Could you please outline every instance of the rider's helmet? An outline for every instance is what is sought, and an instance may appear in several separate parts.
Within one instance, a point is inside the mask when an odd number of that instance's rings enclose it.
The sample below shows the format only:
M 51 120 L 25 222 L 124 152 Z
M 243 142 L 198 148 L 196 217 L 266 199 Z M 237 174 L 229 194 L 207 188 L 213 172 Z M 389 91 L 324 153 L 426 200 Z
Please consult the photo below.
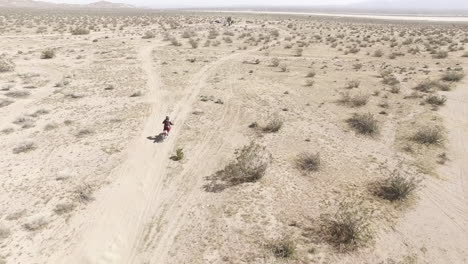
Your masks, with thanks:
M 167 115 L 165 120 L 169 120 L 169 115 L 168 117 Z

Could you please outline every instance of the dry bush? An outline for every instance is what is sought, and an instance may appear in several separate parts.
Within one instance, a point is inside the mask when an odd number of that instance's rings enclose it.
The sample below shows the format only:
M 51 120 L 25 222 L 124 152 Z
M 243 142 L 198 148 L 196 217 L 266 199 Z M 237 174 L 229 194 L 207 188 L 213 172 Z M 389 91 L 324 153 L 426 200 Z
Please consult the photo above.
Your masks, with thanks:
M 384 84 L 393 86 L 399 84 L 400 82 L 393 74 L 389 74 L 391 75 L 388 75 L 384 77 L 383 78 L 382 83 Z
M 81 129 L 81 131 L 80 129 L 76 135 L 78 137 L 82 137 L 90 135 L 94 133 L 95 132 L 91 129 Z
M 374 58 L 375 57 L 381 57 L 385 54 L 384 53 L 382 50 L 379 49 L 377 50 L 373 53 Z
M 91 201 L 94 199 L 92 195 L 93 193 L 93 188 L 88 184 L 83 184 L 79 186 L 75 189 L 76 198 L 79 202 L 86 203 Z
M 24 224 L 23 223 L 23 228 L 29 231 L 36 231 L 41 229 L 45 227 L 48 223 L 45 217 L 36 217 L 30 221 Z
M 445 96 L 430 95 L 432 96 L 428 96 L 425 100 L 426 103 L 436 106 L 441 106 L 445 104 L 447 100 L 447 97 Z
M 274 133 L 279 131 L 283 125 L 283 121 L 281 119 L 277 118 L 274 118 L 268 122 L 263 128 L 262 126 L 262 131 L 268 133 Z
M 318 153 L 303 153 L 301 154 L 300 154 L 296 161 L 296 164 L 299 169 L 310 172 L 318 171 L 320 169 L 321 163 L 320 154 Z
M 316 76 L 316 72 L 314 71 L 309 71 L 306 76 L 307 78 L 311 78 Z
M 372 240 L 373 232 L 370 222 L 371 212 L 367 209 L 363 208 L 359 203 L 357 206 L 355 202 L 340 202 L 339 208 L 335 214 L 331 215 L 322 216 L 322 232 L 326 241 L 331 244 L 340 251 L 349 251 L 357 249 L 358 247 L 365 246 L 368 242 Z
M 435 54 L 434 53 L 432 57 L 435 59 L 443 59 L 448 57 L 448 52 L 446 51 L 441 50 L 437 51 Z
M 150 31 L 146 31 L 142 37 L 144 39 L 151 39 L 156 37 L 156 34 L 154 32 Z
M 143 95 L 144 94 L 140 91 L 136 91 L 138 92 L 134 92 L 134 93 L 129 96 L 131 97 L 139 97 Z
M 294 242 L 292 240 L 283 238 L 283 239 L 276 241 L 270 245 L 272 251 L 276 258 L 289 258 L 293 257 L 296 251 L 296 246 Z
M 274 67 L 278 67 L 280 63 L 279 59 L 275 58 L 274 57 L 271 61 L 271 66 Z
M 365 105 L 368 103 L 370 96 L 368 95 L 364 95 L 360 94 L 352 96 L 349 93 L 345 92 L 347 93 L 343 93 L 341 98 L 339 101 L 340 103 L 352 106 L 353 107 L 360 107 Z
M 305 85 L 306 87 L 310 87 L 314 85 L 315 81 L 310 79 L 309 79 L 305 81 Z
M 287 65 L 283 64 L 282 63 L 279 67 L 281 72 L 287 72 L 288 70 L 288 69 Z
M 10 236 L 11 232 L 10 231 L 7 227 L 1 226 L 0 227 L 0 242 L 3 238 L 4 239 Z
M 372 190 L 375 195 L 384 199 L 388 200 L 392 202 L 398 201 L 402 201 L 406 199 L 416 190 L 418 185 L 418 181 L 413 177 L 405 177 L 401 176 L 398 170 L 394 170 L 389 177 L 375 183 Z
M 29 96 L 30 94 L 31 93 L 27 91 L 23 91 L 17 90 L 19 91 L 12 91 L 5 93 L 5 96 L 15 98 L 24 98 Z
M 217 172 L 213 175 L 206 178 L 211 181 L 203 187 L 206 191 L 215 192 L 219 192 L 227 188 L 244 183 L 252 182 L 256 182 L 262 178 L 265 174 L 269 164 L 271 161 L 271 155 L 264 147 L 253 142 L 238 151 L 236 160 L 226 166 L 224 169 Z
M 358 132 L 362 134 L 372 135 L 378 132 L 378 122 L 375 118 L 373 114 L 369 113 L 363 114 L 359 114 L 355 113 L 351 118 L 347 119 L 347 123 L 354 129 Z
M 84 28 L 80 27 L 78 27 L 76 28 L 71 30 L 71 34 L 74 35 L 86 35 L 90 33 L 89 29 Z
M 47 49 L 43 51 L 42 51 L 41 55 L 41 59 L 51 59 L 55 57 L 55 51 L 52 49 Z
M 297 57 L 301 57 L 303 53 L 303 49 L 301 48 L 299 48 L 295 50 L 295 56 Z
M 190 46 L 194 49 L 198 48 L 198 42 L 195 40 L 191 38 L 190 38 L 188 42 L 189 42 Z
M 3 72 L 10 72 L 15 70 L 15 66 L 14 62 L 10 59 L 7 58 L 6 55 L 0 55 L 0 73 Z
M 171 45 L 176 46 L 181 46 L 182 44 L 175 38 L 173 38 L 170 40 L 171 44 Z
M 465 75 L 463 72 L 452 71 L 448 71 L 442 75 L 441 79 L 444 81 L 453 82 L 457 82 L 463 79 Z
M 179 148 L 176 150 L 176 154 L 170 158 L 171 160 L 175 161 L 179 161 L 183 159 L 184 159 L 185 155 L 182 148 Z
M 360 81 L 356 80 L 350 80 L 352 81 L 348 81 L 346 84 L 345 88 L 349 89 L 358 88 L 360 84 Z
M 14 154 L 25 153 L 32 151 L 36 149 L 37 149 L 37 145 L 33 142 L 24 142 L 20 144 L 12 150 Z
M 65 214 L 71 212 L 76 206 L 76 204 L 71 202 L 64 202 L 56 205 L 54 209 L 54 212 L 59 215 Z
M 4 99 L 0 99 L 0 108 L 5 107 L 13 103 L 13 101 Z
M 427 93 L 431 93 L 435 91 L 437 89 L 444 91 L 446 91 L 450 90 L 450 87 L 446 84 L 442 83 L 438 81 L 425 80 L 417 85 L 414 89 L 421 92 Z
M 421 144 L 431 145 L 432 144 L 440 144 L 443 140 L 443 136 L 442 129 L 438 127 L 422 127 L 410 138 L 414 141 Z

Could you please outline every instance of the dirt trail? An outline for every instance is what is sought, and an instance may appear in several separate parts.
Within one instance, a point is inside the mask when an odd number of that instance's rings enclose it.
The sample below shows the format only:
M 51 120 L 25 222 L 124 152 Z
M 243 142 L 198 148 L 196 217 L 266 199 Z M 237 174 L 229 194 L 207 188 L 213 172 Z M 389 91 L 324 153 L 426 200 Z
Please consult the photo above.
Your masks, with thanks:
M 454 91 L 445 93 L 448 98 L 447 106 L 440 110 L 445 122 L 445 127 L 447 131 L 447 153 L 450 160 L 439 169 L 440 179 L 433 177 L 428 177 L 422 190 L 421 197 L 416 208 L 408 213 L 396 228 L 399 240 L 410 246 L 413 250 L 422 251 L 425 259 L 433 263 L 468 263 L 468 258 L 468 202 L 468 113 L 468 79 L 465 79 Z
M 167 175 L 166 170 L 169 154 L 173 149 L 180 130 L 176 128 L 164 143 L 155 145 L 146 137 L 155 135 L 156 131 L 160 131 L 160 118 L 166 115 L 169 105 L 175 105 L 174 111 L 170 113 L 178 128 L 182 126 L 191 109 L 193 103 L 209 75 L 209 71 L 241 54 L 237 53 L 226 56 L 202 68 L 192 79 L 187 89 L 187 93 L 181 101 L 173 102 L 169 99 L 162 100 L 161 88 L 162 84 L 156 73 L 161 72 L 154 68 L 151 54 L 154 46 L 145 46 L 140 50 L 139 57 L 143 63 L 143 69 L 148 78 L 149 92 L 146 99 L 152 103 L 148 120 L 140 136 L 131 143 L 128 152 L 126 161 L 112 172 L 116 182 L 105 188 L 96 195 L 96 201 L 91 204 L 85 213 L 77 215 L 71 220 L 69 229 L 73 233 L 68 247 L 52 257 L 53 263 L 134 263 L 138 260 L 151 261 L 151 263 L 161 263 L 167 253 L 180 225 L 186 220 L 185 213 L 188 200 L 200 191 L 197 183 L 202 179 L 203 173 L 199 165 L 201 161 L 195 158 L 186 164 L 182 173 L 178 174 L 177 179 L 171 179 L 171 186 L 163 186 Z M 193 157 L 203 157 L 208 143 L 217 132 L 213 131 L 197 141 L 197 154 Z M 170 223 L 156 234 L 151 234 L 155 238 L 148 241 L 144 239 L 155 230 L 148 229 L 148 225 L 163 218 Z M 194 170 L 200 172 L 200 177 L 188 181 L 187 175 Z M 226 105 L 225 112 L 234 110 Z M 148 249 L 152 249 L 149 255 L 144 254 Z M 218 127 L 225 128 L 230 127 L 226 124 Z M 219 122 L 232 122 L 223 119 Z

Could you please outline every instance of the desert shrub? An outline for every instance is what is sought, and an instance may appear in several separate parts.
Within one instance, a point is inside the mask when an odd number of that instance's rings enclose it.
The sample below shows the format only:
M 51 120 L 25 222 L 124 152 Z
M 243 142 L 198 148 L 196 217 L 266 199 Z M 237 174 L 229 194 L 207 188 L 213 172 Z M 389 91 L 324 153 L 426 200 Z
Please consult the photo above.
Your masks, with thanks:
M 271 66 L 274 67 L 278 67 L 280 63 L 279 59 L 275 58 L 274 57 L 271 61 Z
M 382 50 L 379 49 L 377 50 L 373 53 L 374 58 L 375 57 L 381 57 L 385 54 L 384 53 Z
M 88 129 L 83 129 L 79 130 L 76 136 L 79 137 L 84 137 L 92 134 L 95 132 L 91 129 L 90 129 L 86 128 Z
M 463 79 L 465 75 L 463 72 L 452 71 L 448 71 L 442 75 L 441 79 L 444 81 L 453 82 L 457 82 Z
M 10 72 L 15 70 L 15 65 L 13 61 L 5 56 L 6 55 L 0 55 L 0 72 Z
M 438 127 L 423 127 L 418 130 L 411 138 L 412 140 L 421 144 L 427 144 L 425 145 L 436 144 L 440 144 L 443 140 L 443 135 L 442 130 Z
M 12 91 L 5 93 L 5 96 L 15 98 L 24 98 L 30 95 L 30 92 L 26 91 Z
M 360 84 L 360 81 L 356 80 L 352 80 L 347 82 L 345 87 L 348 89 L 358 88 Z
M 171 38 L 170 43 L 171 41 L 171 45 L 176 46 L 181 46 L 182 44 L 175 38 Z
M 430 93 L 435 91 L 437 89 L 444 91 L 446 91 L 450 90 L 450 87 L 446 84 L 442 83 L 438 81 L 425 80 L 414 87 L 415 90 L 426 93 Z
M 389 74 L 391 75 L 388 75 L 384 77 L 383 76 L 382 83 L 383 83 L 387 85 L 393 85 L 391 86 L 399 84 L 400 82 L 393 74 Z
M 73 210 L 76 206 L 76 204 L 69 202 L 63 202 L 65 203 L 60 203 L 55 206 L 54 211 L 56 214 L 60 215 L 65 214 L 69 212 L 73 211 Z
M 79 27 L 78 28 L 72 29 L 71 32 L 72 35 L 86 35 L 90 33 L 90 31 L 88 29 Z
M 315 77 L 316 73 L 315 71 L 309 71 L 306 76 L 308 78 L 310 78 Z
M 327 242 L 331 244 L 340 251 L 350 251 L 364 245 L 372 239 L 373 235 L 373 231 L 371 227 L 370 220 L 371 215 L 370 211 L 352 202 L 341 202 L 339 208 L 335 214 L 322 217 L 323 219 L 322 232 Z
M 416 190 L 418 182 L 415 178 L 411 177 L 404 177 L 399 174 L 396 169 L 389 177 L 376 183 L 373 192 L 375 195 L 382 198 L 393 202 L 396 201 L 401 201 L 406 199 Z
M 315 82 L 313 81 L 315 80 L 307 79 L 305 82 L 305 86 L 309 87 L 313 86 Z
M 287 65 L 283 64 L 282 63 L 279 67 L 281 72 L 286 72 L 288 69 Z
M 310 172 L 317 171 L 320 169 L 321 163 L 320 154 L 318 153 L 303 153 L 301 154 L 300 154 L 296 161 L 296 164 L 299 169 Z
M 1 226 L 0 227 L 0 242 L 3 238 L 4 239 L 10 236 L 11 232 L 10 231 L 7 227 Z M 1 257 L 0 259 L 1 261 Z
M 348 93 L 343 93 L 341 98 L 339 101 L 340 103 L 348 105 L 355 107 L 358 107 L 366 105 L 370 97 L 369 95 L 364 95 L 360 94 L 352 96 Z
M 151 39 L 156 37 L 155 33 L 151 31 L 146 31 L 142 37 L 144 39 Z
M 42 50 L 41 59 L 50 59 L 55 57 L 55 51 L 52 49 L 47 49 L 43 51 Z
M 297 57 L 301 57 L 303 53 L 303 49 L 301 48 L 299 48 L 295 50 L 295 56 Z
M 219 35 L 219 33 L 215 30 L 210 30 L 208 34 L 208 39 L 214 39 L 218 37 Z
M 37 217 L 35 218 L 24 224 L 23 223 L 23 228 L 27 230 L 28 231 L 36 231 L 41 229 L 45 227 L 48 223 L 44 217 Z
M 0 99 L 0 108 L 5 107 L 13 103 L 13 101 L 4 99 Z
M 195 40 L 191 38 L 189 39 L 189 43 L 193 49 L 196 49 L 198 46 L 198 42 Z
M 355 113 L 351 118 L 347 119 L 347 123 L 354 129 L 358 132 L 362 134 L 372 135 L 378 132 L 378 122 L 375 118 L 373 114 L 369 113 L 365 114 L 359 114 Z
M 271 245 L 272 251 L 276 258 L 288 258 L 292 257 L 295 253 L 296 249 L 296 246 L 294 242 L 288 239 L 282 239 L 278 241 L 277 241 Z
M 16 154 L 29 152 L 34 150 L 37 149 L 37 145 L 33 142 L 24 142 L 17 146 L 18 147 L 13 148 L 13 153 Z
M 436 106 L 440 106 L 444 105 L 447 100 L 447 97 L 443 96 L 431 95 L 432 96 L 428 96 L 425 100 L 426 103 Z
M 432 57 L 435 59 L 443 59 L 448 57 L 448 52 L 446 51 L 441 50 L 437 51 L 435 54 L 434 53 Z
M 283 121 L 278 118 L 274 118 L 268 122 L 262 129 L 263 132 L 270 133 L 278 132 L 281 128 L 283 125 Z
M 264 176 L 271 160 L 271 155 L 264 147 L 253 142 L 250 143 L 250 144 L 244 147 L 237 152 L 236 159 L 225 167 L 223 170 L 218 171 L 213 175 L 207 178 L 212 181 L 204 186 L 205 190 L 212 192 L 219 192 L 229 187 L 250 182 L 256 182 Z
M 139 97 L 143 95 L 144 94 L 140 91 L 137 91 L 133 93 L 129 96 L 132 97 Z
M 170 158 L 175 161 L 179 161 L 183 159 L 184 159 L 185 155 L 182 148 L 178 148 L 176 151 L 176 154 Z
M 88 184 L 83 184 L 79 186 L 75 189 L 76 198 L 79 202 L 86 203 L 91 201 L 94 199 L 92 193 L 93 195 L 93 188 Z
M 401 89 L 400 86 L 396 85 L 392 86 L 391 85 L 390 92 L 394 94 L 398 94 L 399 93 Z

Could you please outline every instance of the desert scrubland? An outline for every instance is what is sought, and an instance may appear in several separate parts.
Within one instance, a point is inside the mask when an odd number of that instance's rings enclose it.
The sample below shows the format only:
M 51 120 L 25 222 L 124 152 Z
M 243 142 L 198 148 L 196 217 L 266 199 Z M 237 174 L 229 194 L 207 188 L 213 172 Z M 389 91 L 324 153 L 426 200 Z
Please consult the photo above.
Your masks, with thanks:
M 464 69 L 468 67 L 468 30 L 464 23 L 408 22 L 284 15 L 130 11 L 58 11 L 0 10 L 0 263 L 375 263 L 468 263 L 468 189 L 467 185 L 468 93 Z M 166 114 L 176 123 L 169 137 L 163 143 L 159 137 Z

